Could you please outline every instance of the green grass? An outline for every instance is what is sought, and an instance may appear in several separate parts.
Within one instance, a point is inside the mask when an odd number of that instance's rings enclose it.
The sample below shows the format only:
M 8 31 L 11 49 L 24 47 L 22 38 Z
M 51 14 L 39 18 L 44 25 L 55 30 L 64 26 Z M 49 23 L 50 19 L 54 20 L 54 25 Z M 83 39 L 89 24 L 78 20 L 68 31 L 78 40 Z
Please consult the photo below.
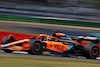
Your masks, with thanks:
M 46 19 L 37 18 L 27 17 L 21 16 L 7 15 L 0 15 L 0 20 L 5 20 L 16 21 L 29 22 L 42 23 L 52 24 L 65 25 L 79 26 L 91 27 L 95 27 L 100 28 L 100 23 L 98 23 L 86 22 L 76 21 L 62 20 Z
M 77 61 L 65 60 L 51 59 L 37 58 L 22 57 L 8 56 L 6 56 L 0 55 L 0 67 L 100 67 L 100 63 L 91 62 L 87 62 Z

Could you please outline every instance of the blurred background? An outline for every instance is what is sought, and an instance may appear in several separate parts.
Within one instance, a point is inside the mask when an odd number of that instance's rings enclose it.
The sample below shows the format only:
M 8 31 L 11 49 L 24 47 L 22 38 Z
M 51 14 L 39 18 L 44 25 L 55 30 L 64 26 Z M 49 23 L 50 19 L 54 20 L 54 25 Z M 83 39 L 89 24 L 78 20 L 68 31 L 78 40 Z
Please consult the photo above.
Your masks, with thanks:
M 67 25 L 76 26 L 93 27 L 100 28 L 100 0 L 0 0 L 0 20 L 4 20 L 17 21 L 29 22 L 44 23 L 52 24 Z M 1 25 L 0 23 L 0 30 L 4 30 L 11 31 L 27 33 L 38 35 L 41 33 L 52 34 L 53 30 L 61 30 L 63 32 L 67 32 L 65 33 L 72 36 L 89 35 L 96 36 L 100 37 L 100 31 L 98 30 L 83 30 L 72 28 L 67 28 L 53 27 L 52 28 L 48 26 L 46 28 L 40 25 L 40 26 L 31 25 L 27 26 L 22 25 L 22 26 L 15 24 L 17 25 L 6 24 L 2 23 Z
M 4 33 L 0 34 L 2 35 L 6 33 L 4 31 L 14 32 L 21 33 L 36 35 L 39 35 L 41 33 L 49 34 L 52 35 L 53 31 L 54 30 L 58 30 L 62 32 L 63 32 L 71 37 L 76 37 L 81 35 L 84 36 L 91 36 L 100 37 L 100 0 L 0 0 L 0 29 L 1 33 L 3 31 Z M 29 23 L 29 24 L 23 22 L 33 22 L 33 24 Z M 45 23 L 49 24 L 49 25 L 43 24 L 39 24 L 41 23 Z M 51 24 L 57 24 L 55 25 L 50 25 Z M 19 36 L 17 36 L 21 38 L 20 35 L 18 34 Z M 75 28 L 77 27 L 75 26 L 81 26 L 79 27 Z M 2 20 L 6 20 L 7 21 L 2 21 Z M 70 25 L 68 26 L 64 26 L 65 25 Z M 85 66 L 83 65 L 79 64 L 82 66 Z M 18 22 L 21 21 L 21 23 Z M 27 38 L 24 36 L 23 36 L 23 37 Z M 34 61 L 32 64 L 34 63 L 35 65 Z M 19 64 L 20 63 L 16 64 L 19 65 Z M 80 65 L 78 64 L 77 64 L 78 66 Z M 88 28 L 91 27 L 93 28 Z M 72 66 L 72 61 L 71 64 Z M 52 65 L 54 64 L 49 64 Z M 61 24 L 62 26 L 60 26 Z M 82 29 L 81 27 L 82 25 Z M 90 63 L 89 65 L 91 65 Z M 76 66 L 75 64 L 74 66 Z M 38 24 L 35 24 L 36 23 Z M 56 26 L 57 25 L 59 26 Z M 11 64 L 12 66 L 12 63 Z
M 16 36 L 14 33 L 13 33 L 17 38 L 21 39 L 21 37 L 24 39 L 29 37 L 32 35 L 33 36 L 38 35 L 41 33 L 49 34 L 52 35 L 53 31 L 54 30 L 58 30 L 62 32 L 63 32 L 71 37 L 76 37 L 81 35 L 84 36 L 91 36 L 100 37 L 100 0 L 0 0 L 0 33 L 2 36 L 0 37 L 4 37 L 3 35 L 13 34 L 11 32 L 17 32 Z M 73 66 L 90 67 L 100 67 L 100 64 L 95 63 L 94 62 L 100 62 L 99 60 L 91 60 L 68 58 L 64 58 L 63 57 L 64 61 L 59 60 L 52 60 L 51 62 L 51 59 L 47 60 L 41 59 L 42 57 L 38 55 L 39 59 L 34 59 L 29 58 L 25 60 L 25 58 L 23 57 L 20 58 L 12 57 L 5 58 L 5 56 L 0 56 L 0 59 L 3 61 L 0 61 L 1 64 L 0 65 L 4 67 L 23 67 L 21 66 L 28 67 L 49 67 L 64 67 L 68 66 L 73 67 Z M 33 55 L 16 54 L 12 56 L 24 56 L 32 57 Z M 76 62 L 74 61 L 66 61 L 65 63 L 65 59 L 77 60 L 81 60 Z M 79 62 L 81 61 L 90 61 L 94 63 L 93 64 L 85 62 Z M 7 54 L 3 53 L 0 52 L 1 55 L 13 55 L 8 53 Z M 20 36 L 20 34 L 17 33 L 25 33 L 21 35 Z M 48 25 L 44 24 L 40 24 L 43 23 L 47 23 Z M 23 37 L 22 35 L 27 34 L 29 34 L 24 36 Z M 32 24 L 27 22 L 33 22 Z M 55 25 L 50 25 L 51 24 L 57 24 Z M 69 25 L 70 26 L 65 26 L 65 25 Z M 6 32 L 3 31 L 8 31 L 8 33 Z M 47 57 L 45 56 L 43 57 L 45 58 Z M 76 27 L 79 26 L 81 27 Z M 88 28 L 91 27 L 93 28 Z M 30 33 L 31 35 L 29 35 Z M 22 22 L 19 22 L 20 21 Z M 25 22 L 27 23 L 24 23 Z M 100 48 L 100 45 L 99 46 Z
M 99 22 L 100 20 L 100 0 L 0 0 L 0 13 L 9 14 L 7 13 L 11 14 L 24 15 L 30 16 L 34 16 L 51 17 L 62 18 L 66 19 L 66 18 L 77 20 L 88 21 L 92 21 Z M 13 9 L 12 10 L 12 11 L 9 10 Z M 23 11 L 24 9 L 24 13 Z

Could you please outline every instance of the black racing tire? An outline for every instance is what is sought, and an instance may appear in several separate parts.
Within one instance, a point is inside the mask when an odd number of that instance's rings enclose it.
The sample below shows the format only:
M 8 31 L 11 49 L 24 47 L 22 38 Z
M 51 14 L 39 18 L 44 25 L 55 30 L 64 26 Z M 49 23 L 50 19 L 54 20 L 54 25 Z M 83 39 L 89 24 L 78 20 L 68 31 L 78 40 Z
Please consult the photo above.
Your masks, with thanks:
M 29 43 L 31 46 L 30 47 L 30 51 L 27 53 L 31 54 L 36 55 L 41 55 L 43 51 L 43 44 L 41 40 L 37 39 L 30 39 Z
M 9 36 L 7 36 L 3 38 L 1 42 L 1 44 L 5 44 L 15 41 L 15 38 L 11 40 L 12 39 L 8 40 L 7 40 Z M 4 52 L 8 53 L 12 53 L 13 51 L 14 50 L 2 49 Z
M 95 58 L 99 57 L 99 49 L 98 45 L 93 43 L 90 43 L 85 45 L 83 50 L 84 56 L 88 59 L 97 59 Z
M 7 41 L 8 36 L 7 36 L 3 38 L 1 42 L 1 44 L 5 44 L 8 43 L 8 39 Z
M 32 41 L 36 39 L 35 38 L 31 38 L 29 42 L 30 46 L 32 42 Z M 30 51 L 29 49 L 28 54 L 32 54 L 31 49 Z
M 10 40 L 7 40 L 9 36 L 7 36 L 3 38 L 1 42 L 1 44 L 4 44 L 16 41 L 16 40 L 12 35 L 11 38 L 8 39 Z

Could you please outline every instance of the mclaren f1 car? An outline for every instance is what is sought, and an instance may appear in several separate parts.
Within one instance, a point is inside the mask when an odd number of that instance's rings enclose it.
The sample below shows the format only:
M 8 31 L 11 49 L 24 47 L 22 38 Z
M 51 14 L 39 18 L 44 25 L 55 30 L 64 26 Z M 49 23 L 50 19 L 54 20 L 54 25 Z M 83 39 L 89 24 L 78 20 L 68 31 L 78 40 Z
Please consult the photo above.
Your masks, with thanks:
M 54 32 L 52 36 L 44 34 L 40 34 L 37 38 L 33 38 L 20 40 L 16 40 L 13 35 L 10 35 L 3 38 L 1 42 L 0 48 L 6 52 L 8 53 L 12 53 L 14 51 L 25 51 L 29 53 L 29 54 L 38 55 L 46 53 L 51 54 L 60 54 L 64 56 L 83 56 L 87 58 L 88 59 L 96 59 L 99 55 L 99 49 L 98 45 L 100 41 L 100 39 L 95 37 L 81 36 L 80 36 L 77 38 L 72 38 L 67 35 L 63 33 L 57 32 L 58 31 Z M 85 44 L 83 47 L 83 40 Z

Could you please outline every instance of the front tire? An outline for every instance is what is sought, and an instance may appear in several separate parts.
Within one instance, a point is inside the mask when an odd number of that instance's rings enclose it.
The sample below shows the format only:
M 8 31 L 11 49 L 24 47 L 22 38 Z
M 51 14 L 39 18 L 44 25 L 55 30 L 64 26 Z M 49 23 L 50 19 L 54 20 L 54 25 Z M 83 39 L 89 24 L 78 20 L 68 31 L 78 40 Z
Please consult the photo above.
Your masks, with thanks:
M 40 55 L 42 54 L 43 50 L 43 43 L 38 39 L 31 39 L 29 42 L 30 45 L 31 43 L 30 52 L 28 52 L 29 54 Z
M 96 59 L 99 55 L 99 47 L 96 45 L 98 44 L 90 43 L 88 45 L 87 43 L 84 47 L 84 51 L 83 49 L 84 53 L 84 56 L 88 59 Z

